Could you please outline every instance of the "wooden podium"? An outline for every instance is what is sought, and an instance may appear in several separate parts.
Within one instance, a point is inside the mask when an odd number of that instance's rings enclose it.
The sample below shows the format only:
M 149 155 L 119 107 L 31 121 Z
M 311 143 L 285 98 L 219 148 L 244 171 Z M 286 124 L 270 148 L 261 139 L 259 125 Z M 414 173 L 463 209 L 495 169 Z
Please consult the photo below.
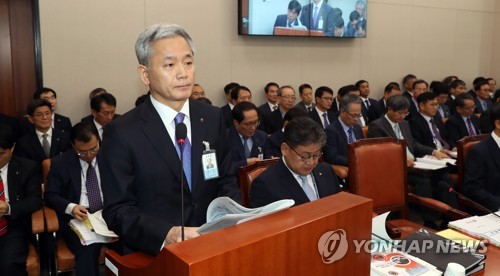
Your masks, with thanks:
M 306 30 L 294 29 L 283 27 L 275 27 L 274 30 L 274 35 L 287 36 L 325 36 L 323 32 L 322 31 L 312 30 Z
M 121 256 L 111 250 L 106 252 L 106 275 L 174 275 L 178 276 L 191 275 L 345 275 L 370 275 L 370 252 L 357 252 L 353 240 L 367 240 L 371 239 L 372 200 L 344 192 L 331 196 L 257 219 L 217 231 L 183 242 L 166 246 L 155 258 L 143 253 L 137 253 Z M 344 257 L 330 264 L 325 264 L 318 250 L 319 239 L 325 232 L 343 229 L 346 233 L 348 249 Z

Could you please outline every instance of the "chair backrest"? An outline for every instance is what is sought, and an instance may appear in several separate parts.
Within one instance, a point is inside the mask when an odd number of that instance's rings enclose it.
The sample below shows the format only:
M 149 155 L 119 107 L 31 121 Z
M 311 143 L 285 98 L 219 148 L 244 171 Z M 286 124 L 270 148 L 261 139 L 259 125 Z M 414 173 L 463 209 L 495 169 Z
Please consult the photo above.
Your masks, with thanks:
M 373 210 L 378 213 L 388 211 L 398 211 L 404 219 L 408 217 L 408 210 L 406 205 L 407 199 L 407 176 L 406 153 L 406 141 L 390 137 L 388 138 L 376 138 L 359 140 L 353 143 L 348 145 L 349 163 L 349 192 L 369 198 L 373 200 Z
M 458 177 L 458 181 L 456 189 L 460 192 L 463 192 L 463 189 L 462 189 L 465 171 L 465 162 L 467 155 L 468 151 L 476 144 L 487 137 L 487 136 L 491 134 L 483 134 L 479 135 L 473 136 L 468 136 L 461 139 L 457 141 L 457 157 Z
M 251 165 L 240 167 L 239 172 L 239 177 L 240 191 L 243 205 L 247 207 L 249 206 L 249 193 L 253 180 L 269 167 L 278 162 L 279 158 L 273 158 L 275 159 L 270 159 L 259 161 Z
M 51 159 L 46 159 L 42 161 L 42 197 L 45 190 L 48 176 L 50 169 L 51 163 Z
M 368 126 L 363 126 L 362 128 L 363 138 L 366 139 L 367 137 L 368 130 Z

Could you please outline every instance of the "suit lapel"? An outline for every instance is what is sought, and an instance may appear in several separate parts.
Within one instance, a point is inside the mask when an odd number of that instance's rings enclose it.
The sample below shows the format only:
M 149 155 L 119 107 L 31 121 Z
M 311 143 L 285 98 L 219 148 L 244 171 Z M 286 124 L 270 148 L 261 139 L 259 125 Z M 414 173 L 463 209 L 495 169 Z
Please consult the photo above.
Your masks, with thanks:
M 70 178 L 77 196 L 78 196 L 79 199 L 81 196 L 81 177 L 83 173 L 82 171 L 81 164 L 80 164 L 78 156 L 74 153 L 71 160 L 71 164 L 69 164 L 70 172 Z
M 192 187 L 194 192 L 198 188 L 197 185 L 203 183 L 203 179 L 200 178 L 203 174 L 199 172 L 202 170 L 201 165 L 201 158 L 204 147 L 203 142 L 206 138 L 206 131 L 210 126 L 206 125 L 206 123 L 202 113 L 199 107 L 194 107 L 190 100 L 188 100 L 190 105 L 191 133 L 191 157 L 192 179 Z M 186 184 L 184 188 L 188 188 Z
M 486 139 L 488 139 L 488 143 L 489 151 L 491 155 L 492 158 L 490 159 L 494 160 L 495 163 L 498 170 L 499 169 L 500 171 L 500 150 L 497 143 L 495 141 L 491 135 Z
M 387 131 L 387 133 L 392 137 L 397 138 L 397 137 L 389 121 L 388 121 L 384 116 L 382 121 L 383 123 L 382 127 Z M 404 133 L 403 135 L 405 135 Z
M 237 131 L 234 126 L 233 126 L 229 128 L 230 136 L 230 141 L 232 142 L 231 146 L 232 148 L 233 153 L 236 149 L 239 158 L 237 159 L 241 160 L 246 159 L 245 153 L 244 152 L 244 148 L 240 137 Z
M 31 143 L 33 146 L 34 153 L 42 159 L 40 160 L 46 159 L 46 157 L 43 148 L 37 135 L 36 132 L 33 132 L 30 137 L 31 141 Z
M 51 143 L 50 151 L 50 155 L 51 157 L 55 156 L 59 154 L 60 142 L 60 136 L 55 129 L 53 129 Z
M 279 179 L 284 180 L 277 182 L 282 185 L 291 193 L 293 197 L 299 199 L 301 203 L 305 203 L 310 201 L 305 193 L 302 188 L 300 183 L 299 183 L 288 169 L 284 163 L 282 159 L 280 159 L 279 164 L 280 171 L 279 172 Z
M 142 130 L 149 141 L 159 154 L 163 160 L 166 168 L 170 169 L 171 173 L 180 181 L 181 178 L 180 171 L 181 166 L 175 146 L 171 140 L 167 130 L 159 115 L 153 106 L 149 97 L 141 108 L 139 116 L 144 122 Z
M 19 180 L 19 176 L 20 172 L 19 169 L 19 165 L 16 159 L 15 158 L 11 158 L 9 162 L 7 180 L 8 178 L 8 185 L 9 201 L 14 202 L 17 200 L 20 186 L 18 187 L 20 182 Z
M 316 186 L 318 193 L 319 199 L 328 195 L 327 192 L 326 186 L 328 185 L 328 181 L 324 176 L 324 172 L 317 167 L 312 171 L 312 172 Z

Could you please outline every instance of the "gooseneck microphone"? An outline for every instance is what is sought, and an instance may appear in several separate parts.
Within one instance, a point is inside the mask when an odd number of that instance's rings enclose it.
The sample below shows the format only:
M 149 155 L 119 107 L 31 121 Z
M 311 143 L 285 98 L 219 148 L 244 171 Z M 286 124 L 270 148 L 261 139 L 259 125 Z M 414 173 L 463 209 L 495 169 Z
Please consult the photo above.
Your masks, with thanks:
M 183 160 L 183 149 L 185 141 L 187 134 L 187 129 L 186 125 L 182 122 L 176 124 L 175 133 L 176 140 L 179 147 L 180 156 L 181 184 L 181 237 L 183 242 L 185 240 L 184 229 L 184 191 L 183 193 L 184 187 L 183 188 L 184 182 Z
M 498 215 L 493 211 L 481 204 L 480 204 L 477 202 L 454 190 L 454 189 L 449 183 L 441 182 L 442 183 L 441 185 L 449 191 L 447 192 L 454 193 L 460 197 L 461 198 L 470 203 L 473 207 L 486 213 L 490 214 L 490 213 L 499 218 L 500 218 L 500 216 Z

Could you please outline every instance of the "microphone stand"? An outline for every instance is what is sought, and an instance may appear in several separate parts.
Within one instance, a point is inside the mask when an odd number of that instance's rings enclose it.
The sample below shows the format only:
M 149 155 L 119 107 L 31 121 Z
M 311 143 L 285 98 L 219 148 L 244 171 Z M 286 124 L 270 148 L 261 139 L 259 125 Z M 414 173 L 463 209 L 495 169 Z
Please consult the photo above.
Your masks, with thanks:
M 180 161 L 181 167 L 180 165 L 181 177 L 181 240 L 183 241 L 185 240 L 184 227 L 184 188 L 183 190 L 184 180 L 183 161 L 183 153 L 184 139 L 181 139 L 177 142 L 179 143 L 180 157 Z

